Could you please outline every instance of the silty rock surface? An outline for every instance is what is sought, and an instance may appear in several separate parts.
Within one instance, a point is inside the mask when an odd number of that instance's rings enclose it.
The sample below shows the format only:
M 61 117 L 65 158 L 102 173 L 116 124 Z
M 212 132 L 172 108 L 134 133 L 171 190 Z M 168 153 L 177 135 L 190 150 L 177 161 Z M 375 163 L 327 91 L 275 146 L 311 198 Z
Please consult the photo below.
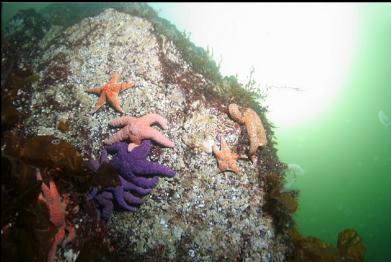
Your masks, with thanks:
M 110 9 L 108 9 L 97 16 L 84 19 L 79 23 L 65 29 L 51 28 L 38 45 L 45 49 L 35 61 L 34 71 L 41 79 L 33 84 L 34 89 L 30 103 L 23 106 L 31 113 L 25 124 L 27 134 L 54 135 L 75 145 L 88 157 L 91 153 L 98 157 L 104 140 L 118 130 L 107 125 L 111 120 L 122 115 L 106 104 L 95 114 L 90 113 L 99 97 L 85 92 L 88 88 L 101 86 L 109 81 L 112 71 L 120 75 L 119 82 L 136 82 L 135 87 L 120 93 L 121 105 L 126 115 L 139 117 L 149 113 L 158 113 L 169 120 L 168 130 L 157 128 L 176 144 L 174 148 L 164 148 L 154 144 L 149 160 L 156 161 L 177 171 L 177 177 L 163 179 L 150 195 L 144 198 L 145 202 L 136 213 L 124 212 L 115 212 L 108 224 L 112 238 L 118 242 L 120 256 L 125 260 L 131 256 L 146 259 L 158 257 L 168 259 L 179 258 L 184 261 L 200 261 L 249 259 L 245 261 L 283 261 L 287 250 L 283 237 L 275 233 L 270 216 L 262 211 L 265 193 L 254 165 L 247 159 L 238 160 L 239 175 L 229 172 L 218 173 L 217 162 L 212 152 L 212 145 L 220 146 L 221 135 L 233 151 L 243 147 L 243 130 L 227 114 L 227 105 L 218 105 L 206 99 L 202 93 L 194 90 L 204 90 L 209 83 L 200 75 L 194 73 L 172 43 L 165 36 L 156 34 L 151 24 L 146 20 Z M 62 120 L 70 124 L 68 132 L 61 132 L 57 127 Z M 168 71 L 167 64 L 176 65 Z

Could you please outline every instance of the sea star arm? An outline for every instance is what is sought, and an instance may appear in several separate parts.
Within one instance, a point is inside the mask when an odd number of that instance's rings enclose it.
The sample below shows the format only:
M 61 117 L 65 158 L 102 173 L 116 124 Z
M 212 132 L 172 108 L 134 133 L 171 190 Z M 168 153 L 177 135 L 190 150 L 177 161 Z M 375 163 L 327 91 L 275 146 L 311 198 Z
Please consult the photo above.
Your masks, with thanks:
M 221 151 L 216 148 L 218 147 L 213 146 L 212 149 L 213 153 L 215 154 L 217 158 L 221 158 L 222 156 L 222 152 Z
M 57 250 L 58 245 L 61 243 L 65 236 L 65 225 L 59 229 L 54 237 L 54 239 L 52 243 L 47 256 L 47 260 L 48 262 L 52 262 L 55 261 Z
M 127 204 L 124 198 L 124 191 L 123 187 L 119 186 L 120 187 L 116 187 L 113 192 L 114 197 L 119 206 L 126 210 L 131 211 L 133 212 L 137 210 L 136 208 L 131 206 Z
M 131 155 L 136 157 L 134 158 L 141 159 L 145 159 L 148 155 L 150 151 L 152 144 L 150 140 L 143 140 L 142 143 L 133 149 L 131 154 L 133 154 Z
M 102 208 L 102 209 L 100 213 L 103 219 L 108 220 L 113 211 L 114 206 L 112 200 L 113 197 L 112 196 L 111 192 L 103 192 L 95 197 L 95 198 L 98 203 Z
M 164 146 L 169 147 L 174 147 L 175 145 L 175 144 L 159 131 L 151 127 L 145 129 L 143 135 L 145 139 L 151 139 L 155 141 Z
M 62 247 L 66 246 L 69 242 L 73 241 L 73 240 L 76 236 L 76 231 L 73 225 L 68 225 L 66 228 L 66 229 L 68 232 L 68 236 L 64 239 L 62 243 Z
M 230 104 L 229 107 L 229 112 L 231 117 L 236 121 L 242 124 L 244 124 L 243 117 L 243 116 L 239 109 L 238 105 L 234 104 Z
M 50 208 L 52 203 L 57 199 L 60 198 L 59 191 L 58 193 L 57 188 L 55 184 L 52 180 L 49 182 L 49 186 L 48 186 L 43 182 L 41 174 L 39 169 L 38 168 L 36 176 L 38 181 L 42 181 L 41 188 L 42 194 L 40 198 L 40 200 L 41 200 L 49 204 L 49 208 Z
M 106 95 L 103 93 L 102 93 L 98 100 L 96 105 L 94 109 L 90 112 L 93 113 L 94 113 L 102 107 L 106 102 Z
M 101 151 L 100 162 L 101 164 L 107 162 L 109 162 L 107 149 L 103 148 L 102 153 Z
M 158 114 L 152 113 L 151 113 L 139 118 L 141 119 L 139 120 L 148 125 L 153 125 L 151 124 L 158 123 L 163 129 L 167 129 L 168 128 L 167 119 L 166 119 Z
M 136 84 L 134 83 L 114 83 L 116 84 L 111 84 L 111 86 L 112 90 L 113 90 L 118 93 L 122 92 L 123 91 L 133 87 Z
M 124 113 L 123 109 L 121 107 L 120 102 L 117 96 L 107 96 L 107 99 L 109 102 L 114 108 L 116 110 L 122 113 Z
M 99 168 L 100 164 L 98 160 L 94 159 L 91 158 L 88 162 L 88 167 L 94 171 L 94 172 L 98 172 L 97 171 Z
M 223 137 L 221 137 L 220 142 L 221 147 L 221 151 L 224 153 L 230 153 L 230 150 L 226 142 Z
M 140 198 L 135 196 L 129 192 L 124 191 L 126 192 L 124 192 L 124 197 L 125 201 L 131 205 L 139 205 L 143 204 L 144 201 Z
M 114 144 L 106 145 L 105 147 L 106 151 L 111 154 L 114 154 L 120 151 L 121 147 L 121 144 L 119 143 L 112 143 Z
M 158 175 L 161 176 L 171 177 L 175 176 L 176 172 L 171 169 L 165 166 L 155 162 L 151 162 L 146 160 L 137 160 L 132 167 L 132 171 L 136 173 L 137 175 L 148 176 Z
M 138 186 L 132 183 L 131 183 L 124 179 L 120 176 L 119 177 L 125 190 L 129 190 L 137 193 L 141 195 L 146 195 L 150 193 L 151 191 L 151 189 L 146 189 Z
M 98 193 L 99 191 L 98 187 L 93 187 L 91 190 L 86 196 L 87 201 L 89 201 L 95 198 L 95 197 Z
M 109 138 L 104 140 L 104 143 L 110 145 L 120 141 L 124 140 L 128 138 L 128 134 L 127 134 L 125 129 L 122 129 L 118 131 Z
M 131 88 L 135 86 L 135 83 L 122 83 L 119 92 L 121 92 L 127 89 Z
M 111 81 L 110 79 L 109 84 L 112 84 L 117 83 L 117 82 L 119 78 L 119 74 L 114 72 L 113 74 L 112 72 Z
M 156 176 L 152 178 L 137 177 L 133 175 L 134 176 L 128 176 L 128 180 L 138 186 L 144 188 L 150 189 L 156 187 L 156 186 L 159 182 L 159 177 Z
M 132 142 L 131 144 L 130 142 L 127 148 L 127 151 L 130 152 L 134 149 L 140 146 L 138 145 L 140 144 L 134 143 Z
M 114 127 L 119 127 L 127 125 L 131 125 L 134 122 L 135 118 L 133 117 L 127 116 L 124 116 L 116 118 L 110 122 L 110 125 Z
M 101 91 L 102 91 L 103 87 L 93 87 L 95 88 L 91 88 L 85 91 L 89 93 L 93 93 L 99 95 L 100 95 Z

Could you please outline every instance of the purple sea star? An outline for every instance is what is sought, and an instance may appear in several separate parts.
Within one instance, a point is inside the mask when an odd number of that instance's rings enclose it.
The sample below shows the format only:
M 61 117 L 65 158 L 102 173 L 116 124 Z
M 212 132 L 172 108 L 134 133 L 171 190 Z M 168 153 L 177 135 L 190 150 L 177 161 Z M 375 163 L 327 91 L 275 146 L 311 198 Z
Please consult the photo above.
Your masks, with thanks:
M 133 212 L 137 210 L 134 206 L 142 205 L 143 201 L 140 197 L 136 196 L 129 191 L 135 192 L 137 195 L 144 196 L 148 194 L 159 182 L 159 176 L 166 176 L 171 177 L 176 175 L 174 171 L 160 164 L 145 160 L 150 151 L 151 145 L 151 140 L 144 140 L 141 145 L 130 152 L 127 151 L 128 144 L 124 142 L 119 142 L 107 147 L 106 149 L 102 150 L 100 160 L 89 160 L 90 168 L 96 172 L 103 163 L 108 163 L 114 167 L 119 171 L 120 175 L 121 186 L 113 187 L 108 187 L 100 190 L 95 186 L 87 195 L 87 201 L 94 200 L 96 204 L 100 207 L 100 216 L 107 221 L 111 215 L 114 208 L 114 203 L 126 210 Z M 117 153 L 110 162 L 108 158 L 108 153 Z
M 143 140 L 140 146 L 136 147 L 130 152 L 128 152 L 128 146 L 126 142 L 118 142 L 106 147 L 107 151 L 111 154 L 116 154 L 110 163 L 115 167 L 116 167 L 122 177 L 140 187 L 147 188 L 153 188 L 158 184 L 159 180 L 158 176 L 174 177 L 176 173 L 172 169 L 160 164 L 146 160 L 151 148 L 151 140 Z

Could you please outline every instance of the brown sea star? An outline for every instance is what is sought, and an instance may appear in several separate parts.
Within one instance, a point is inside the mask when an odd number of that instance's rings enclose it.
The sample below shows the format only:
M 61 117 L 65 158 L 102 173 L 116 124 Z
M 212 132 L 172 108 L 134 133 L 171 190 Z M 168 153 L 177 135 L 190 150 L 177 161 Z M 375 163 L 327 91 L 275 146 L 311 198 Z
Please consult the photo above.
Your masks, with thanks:
M 108 100 L 113 107 L 118 111 L 122 113 L 124 113 L 120 105 L 120 100 L 119 102 L 118 94 L 122 91 L 130 88 L 134 86 L 136 84 L 132 83 L 117 83 L 119 76 L 117 73 L 113 73 L 111 79 L 108 83 L 101 87 L 97 87 L 89 89 L 85 92 L 96 94 L 100 96 L 93 111 L 90 113 L 94 113 L 103 106 L 106 102 Z
M 249 153 L 253 162 L 255 162 L 256 158 L 256 152 L 259 146 L 263 146 L 267 144 L 267 140 L 266 133 L 261 120 L 255 111 L 250 108 L 244 109 L 243 114 L 239 109 L 239 107 L 235 104 L 229 104 L 229 110 L 230 116 L 236 121 L 240 123 L 245 125 L 248 135 L 250 143 Z
M 104 140 L 104 144 L 113 144 L 123 140 L 128 139 L 132 142 L 128 146 L 128 150 L 129 152 L 138 145 L 140 145 L 142 140 L 147 139 L 151 139 L 160 144 L 167 147 L 173 147 L 176 145 L 166 137 L 159 131 L 151 127 L 152 124 L 157 123 L 164 129 L 167 129 L 167 120 L 161 116 L 157 114 L 151 113 L 139 118 L 135 117 L 127 116 L 120 117 L 115 119 L 110 122 L 110 126 L 111 125 L 115 127 L 124 126 L 121 130 L 117 132 L 108 139 Z
M 221 147 L 221 151 L 219 150 L 214 146 L 212 147 L 213 152 L 216 156 L 218 161 L 218 166 L 221 172 L 228 170 L 235 172 L 237 174 L 240 172 L 238 167 L 236 161 L 239 157 L 239 155 L 231 151 L 222 136 L 220 141 Z

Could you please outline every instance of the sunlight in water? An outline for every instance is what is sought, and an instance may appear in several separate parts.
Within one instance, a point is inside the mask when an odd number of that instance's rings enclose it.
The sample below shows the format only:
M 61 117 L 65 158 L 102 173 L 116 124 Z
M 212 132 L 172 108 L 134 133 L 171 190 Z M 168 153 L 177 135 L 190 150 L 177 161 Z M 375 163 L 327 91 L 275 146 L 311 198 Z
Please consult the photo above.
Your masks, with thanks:
M 218 3 L 208 4 L 194 3 L 190 4 L 186 3 L 164 4 L 151 4 L 161 15 L 174 23 L 180 31 L 191 32 L 191 40 L 200 46 L 212 50 L 214 58 L 217 62 L 221 61 L 221 70 L 224 75 L 233 75 L 237 74 L 240 81 L 245 84 L 251 68 L 255 69 L 255 79 L 260 85 L 260 90 L 267 91 L 268 97 L 265 102 L 269 107 L 269 117 L 275 125 L 279 127 L 296 126 L 311 119 L 331 105 L 344 84 L 355 48 L 358 4 L 326 4 L 314 3 L 310 4 L 300 3 L 289 4 L 285 3 L 223 4 Z

